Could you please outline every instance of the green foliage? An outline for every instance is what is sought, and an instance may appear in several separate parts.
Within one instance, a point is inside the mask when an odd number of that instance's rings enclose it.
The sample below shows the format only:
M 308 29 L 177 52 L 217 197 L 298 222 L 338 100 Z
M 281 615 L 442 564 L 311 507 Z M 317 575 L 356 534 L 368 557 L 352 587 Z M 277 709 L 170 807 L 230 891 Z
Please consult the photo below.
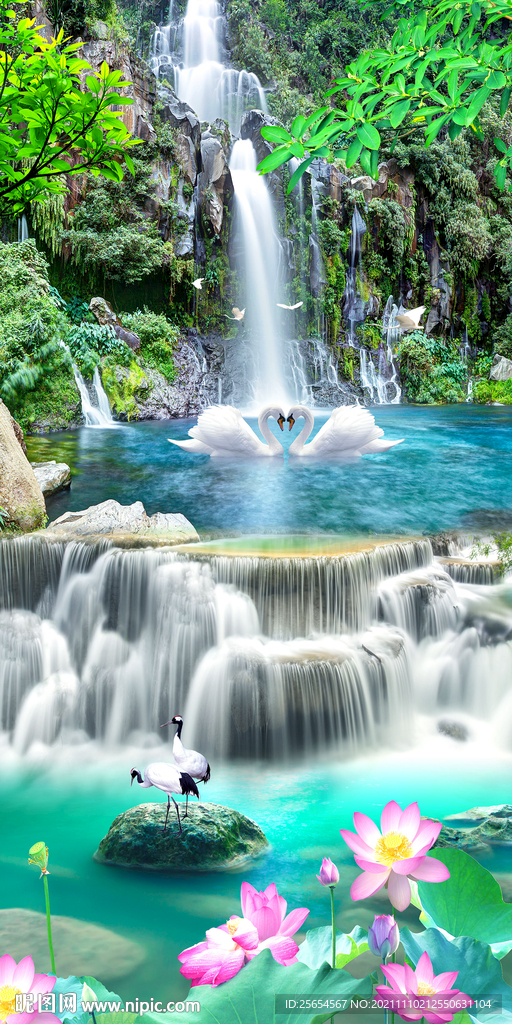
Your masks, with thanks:
M 467 384 L 467 366 L 462 363 L 456 344 L 422 334 L 419 330 L 404 335 L 398 347 L 398 354 L 400 361 L 400 373 L 407 397 L 410 401 L 422 404 L 453 403 L 465 400 Z
M 455 5 L 447 0 L 425 0 L 420 9 L 405 11 L 403 0 L 393 0 L 381 16 L 394 19 L 394 33 L 382 46 L 362 50 L 326 93 L 326 105 L 314 111 L 308 119 L 297 118 L 289 131 L 277 136 L 270 127 L 262 129 L 263 137 L 278 144 L 272 153 L 258 165 L 263 174 L 295 157 L 301 161 L 299 173 L 303 173 L 314 157 L 342 158 L 350 169 L 358 161 L 364 173 L 378 179 L 379 151 L 386 148 L 392 152 L 398 141 L 416 136 L 428 148 L 442 134 L 454 140 L 469 126 L 482 141 L 485 137 L 480 127 L 479 115 L 490 97 L 499 97 L 501 117 L 506 113 L 512 92 L 512 72 L 507 42 L 496 23 L 512 16 L 512 0 L 500 0 L 487 9 L 484 19 L 481 6 L 468 0 Z M 498 189 L 505 186 L 508 166 L 512 166 L 512 146 L 497 135 L 493 140 L 496 163 L 493 172 Z M 455 239 L 461 231 L 463 211 L 457 210 L 453 226 Z M 382 11 L 380 0 L 366 0 L 365 11 Z M 336 96 L 337 109 L 330 109 L 331 96 Z
M 31 210 L 32 224 L 41 239 L 50 251 L 53 258 L 60 253 L 61 245 L 61 234 L 65 216 L 63 195 L 59 193 L 49 193 L 42 196 L 32 204 Z
M 407 232 L 407 225 L 403 208 L 394 199 L 372 199 L 368 208 L 369 217 L 378 224 L 379 238 L 379 246 L 386 254 L 390 272 L 393 276 L 397 276 L 401 270 L 405 252 Z
M 343 251 L 345 240 L 345 234 L 334 220 L 327 219 L 322 221 L 319 226 L 319 235 L 323 250 L 326 256 L 332 256 Z
M 4 508 L 0 506 L 0 532 L 4 530 L 6 522 L 8 521 L 9 515 L 8 511 Z
M 137 418 L 138 412 L 136 397 L 140 394 L 148 393 L 149 382 L 143 370 L 133 358 L 130 362 L 127 369 L 120 367 L 117 358 L 113 356 L 107 356 L 102 365 L 102 382 L 112 408 L 119 417 L 128 420 Z
M 179 330 L 167 320 L 165 316 L 153 313 L 146 306 L 143 311 L 137 310 L 132 314 L 122 314 L 121 318 L 124 326 L 138 334 L 141 340 L 141 349 L 140 354 L 147 365 L 159 370 L 170 384 L 176 378 L 176 369 L 173 358 L 173 350 L 179 337 Z
M 62 32 L 50 43 L 39 33 L 32 20 L 23 17 L 17 20 L 15 13 L 7 8 L 5 0 L 0 2 L 0 211 L 10 215 L 22 212 L 27 203 L 36 201 L 49 192 L 62 194 L 65 190 L 65 174 L 80 174 L 86 169 L 117 181 L 123 178 L 122 162 L 131 163 L 127 150 L 137 142 L 131 137 L 113 106 L 133 102 L 115 90 L 126 87 L 121 71 L 111 71 L 104 62 L 99 72 L 94 72 L 87 62 L 75 55 L 81 44 L 64 45 Z M 82 92 L 82 77 L 86 86 Z
M 491 553 L 493 546 L 497 548 L 498 559 L 500 566 L 500 574 L 503 576 L 507 575 L 512 569 L 512 533 L 495 533 L 492 534 L 492 543 L 484 541 L 479 542 L 473 546 L 470 556 L 471 559 L 477 559 L 482 556 L 488 557 Z
M 474 385 L 473 392 L 473 400 L 480 404 L 488 404 L 497 403 L 505 405 L 512 405 L 512 379 L 504 381 L 477 380 Z
M 506 319 L 495 331 L 493 337 L 493 351 L 498 354 L 512 360 L 512 312 Z
M 83 323 L 79 326 L 71 328 L 67 336 L 67 342 L 74 361 L 85 376 L 92 377 L 95 368 L 100 363 L 101 357 L 114 354 L 119 363 L 129 363 L 132 357 L 131 351 L 125 343 L 117 338 L 112 328 L 108 325 L 102 325 L 91 323 Z
M 332 932 L 332 926 L 325 926 L 309 930 L 306 934 L 306 938 L 299 948 L 299 952 L 297 956 L 298 961 L 314 970 L 320 968 L 324 963 L 331 964 Z M 336 969 L 344 968 L 349 962 L 368 950 L 367 933 L 357 926 L 348 934 L 336 932 Z

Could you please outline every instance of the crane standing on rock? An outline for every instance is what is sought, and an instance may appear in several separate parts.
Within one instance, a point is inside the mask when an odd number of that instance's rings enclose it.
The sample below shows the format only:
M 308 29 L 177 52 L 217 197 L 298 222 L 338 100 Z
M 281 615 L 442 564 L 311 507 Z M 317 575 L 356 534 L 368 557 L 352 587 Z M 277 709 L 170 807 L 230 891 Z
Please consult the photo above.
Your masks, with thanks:
M 194 750 L 186 749 L 183 744 L 181 738 L 181 733 L 183 726 L 183 718 L 179 715 L 175 715 L 173 719 L 163 724 L 161 728 L 173 724 L 177 724 L 177 730 L 173 742 L 173 754 L 177 767 L 197 781 L 208 782 L 210 778 L 210 766 L 206 758 L 200 753 Z M 184 817 L 188 816 L 188 796 L 187 794 L 186 809 Z
M 187 801 L 190 793 L 195 794 L 199 800 L 199 792 L 195 783 L 188 773 L 181 771 L 176 767 L 170 764 L 162 762 L 155 762 L 147 766 L 145 770 L 145 779 L 136 767 L 131 769 L 131 786 L 136 778 L 139 785 L 143 788 L 155 787 L 167 794 L 167 812 L 163 831 L 166 832 L 171 797 L 175 806 L 179 825 L 179 834 L 183 832 L 181 823 L 178 805 L 174 798 L 173 793 L 186 795 Z

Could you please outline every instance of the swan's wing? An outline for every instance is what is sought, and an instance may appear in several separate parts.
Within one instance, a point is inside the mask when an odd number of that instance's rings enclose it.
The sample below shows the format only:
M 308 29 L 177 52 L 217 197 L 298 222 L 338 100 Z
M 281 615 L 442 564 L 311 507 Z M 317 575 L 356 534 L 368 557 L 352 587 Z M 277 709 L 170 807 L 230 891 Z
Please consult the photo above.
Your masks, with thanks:
M 239 410 L 229 406 L 212 406 L 202 412 L 198 419 L 197 425 L 191 429 L 190 434 L 209 448 L 211 453 L 216 455 L 233 456 L 246 455 L 251 456 L 268 454 L 268 446 L 258 439 L 256 435 L 243 418 Z
M 277 303 L 277 305 L 280 309 L 281 308 L 289 310 L 293 308 L 293 307 L 290 306 L 285 304 L 279 303 Z
M 410 329 L 416 326 L 415 322 L 411 319 L 410 315 L 400 315 L 396 314 L 395 318 L 399 324 L 402 329 Z
M 294 305 L 290 307 L 292 310 L 296 309 L 300 307 L 304 304 L 303 301 L 299 301 Z
M 381 437 L 370 442 L 366 445 L 359 449 L 360 455 L 366 454 L 379 453 L 387 451 L 393 447 L 403 442 L 406 439 L 395 440 L 397 441 L 384 440 Z
M 334 410 L 311 443 L 307 445 L 307 450 L 316 455 L 327 456 L 346 451 L 360 451 L 362 447 L 380 436 L 384 432 L 375 425 L 374 417 L 364 408 L 357 406 L 343 406 Z
M 169 442 L 178 446 L 184 450 L 194 453 L 211 454 L 212 449 L 201 441 L 196 439 L 180 441 L 181 440 L 168 439 Z

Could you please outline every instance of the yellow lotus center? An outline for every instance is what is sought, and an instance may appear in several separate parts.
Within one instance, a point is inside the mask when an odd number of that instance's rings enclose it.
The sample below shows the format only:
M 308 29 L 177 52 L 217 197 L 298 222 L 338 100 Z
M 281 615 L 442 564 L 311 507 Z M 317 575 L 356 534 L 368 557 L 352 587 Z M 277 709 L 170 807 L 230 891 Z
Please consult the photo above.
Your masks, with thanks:
M 0 1022 L 5 1021 L 6 1017 L 16 1012 L 15 1005 L 15 997 L 21 993 L 21 990 L 8 985 L 0 986 Z
M 376 844 L 375 851 L 377 861 L 390 868 L 397 861 L 409 858 L 414 854 L 409 840 L 404 834 L 393 832 L 388 832 L 381 837 Z
M 227 925 L 228 931 L 231 937 L 233 937 L 237 930 L 239 919 L 235 919 L 237 920 L 229 920 L 227 921 Z
M 435 989 L 425 981 L 418 981 L 418 995 L 420 996 L 435 995 Z

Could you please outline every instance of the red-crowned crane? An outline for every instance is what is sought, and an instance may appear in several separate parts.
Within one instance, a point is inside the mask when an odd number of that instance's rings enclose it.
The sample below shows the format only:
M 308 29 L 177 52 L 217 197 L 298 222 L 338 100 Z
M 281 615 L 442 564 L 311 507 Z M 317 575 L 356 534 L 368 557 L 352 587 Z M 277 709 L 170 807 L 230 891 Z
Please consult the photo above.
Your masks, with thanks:
M 175 806 L 179 825 L 179 834 L 183 832 L 181 823 L 178 805 L 171 793 L 186 795 L 188 804 L 188 794 L 196 795 L 199 800 L 199 791 L 194 781 L 189 774 L 168 763 L 156 762 L 148 765 L 145 770 L 145 778 L 136 767 L 131 769 L 131 786 L 136 778 L 141 788 L 149 788 L 153 786 L 167 794 L 167 810 L 164 827 L 165 833 L 167 824 L 170 806 L 170 799 L 172 799 Z
M 163 724 L 161 728 L 173 724 L 177 724 L 177 730 L 173 742 L 173 754 L 176 764 L 181 771 L 185 772 L 197 781 L 208 782 L 210 778 L 210 766 L 206 758 L 200 753 L 194 750 L 185 748 L 181 739 L 181 733 L 183 726 L 183 718 L 179 715 L 175 715 L 172 720 Z M 188 816 L 188 797 L 187 795 L 186 811 L 184 817 Z

